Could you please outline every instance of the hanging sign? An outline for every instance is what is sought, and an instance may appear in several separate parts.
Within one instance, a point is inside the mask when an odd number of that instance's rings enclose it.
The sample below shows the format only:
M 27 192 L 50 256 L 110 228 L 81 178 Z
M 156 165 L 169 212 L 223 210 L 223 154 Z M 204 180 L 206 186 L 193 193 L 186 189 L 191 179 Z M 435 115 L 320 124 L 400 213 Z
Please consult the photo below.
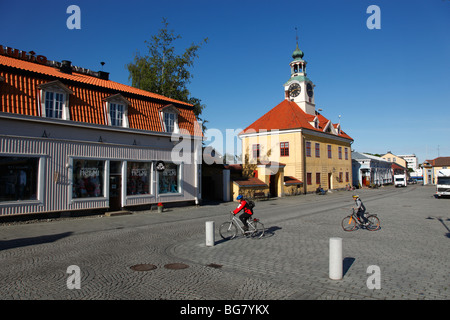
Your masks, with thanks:
M 159 172 L 163 172 L 165 169 L 165 163 L 162 161 L 157 161 L 156 164 L 156 170 Z

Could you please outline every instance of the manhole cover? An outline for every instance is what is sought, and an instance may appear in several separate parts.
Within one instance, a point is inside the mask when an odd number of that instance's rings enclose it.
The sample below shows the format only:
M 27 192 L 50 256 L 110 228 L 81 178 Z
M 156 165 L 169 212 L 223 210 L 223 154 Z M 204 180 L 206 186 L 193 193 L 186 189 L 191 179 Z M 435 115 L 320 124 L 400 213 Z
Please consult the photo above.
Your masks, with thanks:
M 157 268 L 155 265 L 151 264 L 139 264 L 137 265 L 131 266 L 130 268 L 135 271 L 148 271 L 153 270 Z
M 184 269 L 189 267 L 188 265 L 181 263 L 170 263 L 172 264 L 168 264 L 164 265 L 165 268 L 175 270 Z

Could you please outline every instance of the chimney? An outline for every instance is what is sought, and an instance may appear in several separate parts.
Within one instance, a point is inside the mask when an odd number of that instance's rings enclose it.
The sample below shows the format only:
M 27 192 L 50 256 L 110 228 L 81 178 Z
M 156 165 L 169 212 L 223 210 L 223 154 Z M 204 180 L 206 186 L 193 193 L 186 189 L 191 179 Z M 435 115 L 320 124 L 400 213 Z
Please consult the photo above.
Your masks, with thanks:
M 71 61 L 66 60 L 62 60 L 61 64 L 60 71 L 67 74 L 72 74 L 72 70 Z
M 98 77 L 101 79 L 105 80 L 109 80 L 109 73 L 107 72 L 102 71 L 98 71 Z

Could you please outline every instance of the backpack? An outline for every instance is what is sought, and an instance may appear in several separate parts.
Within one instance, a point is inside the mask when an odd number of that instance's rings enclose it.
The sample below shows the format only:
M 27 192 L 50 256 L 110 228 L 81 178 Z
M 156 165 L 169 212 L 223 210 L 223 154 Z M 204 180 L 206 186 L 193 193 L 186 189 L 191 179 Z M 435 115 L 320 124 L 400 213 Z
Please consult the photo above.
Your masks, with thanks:
M 247 204 L 246 205 L 252 212 L 253 214 L 253 209 L 255 206 L 255 202 L 251 200 L 247 200 L 247 199 L 245 200 Z

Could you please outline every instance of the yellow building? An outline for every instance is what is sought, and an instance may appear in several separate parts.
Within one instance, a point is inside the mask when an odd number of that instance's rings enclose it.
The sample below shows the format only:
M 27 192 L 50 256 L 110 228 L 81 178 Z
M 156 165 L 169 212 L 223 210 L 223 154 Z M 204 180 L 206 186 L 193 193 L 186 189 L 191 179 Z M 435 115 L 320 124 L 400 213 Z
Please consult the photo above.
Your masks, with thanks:
M 324 190 L 344 188 L 352 182 L 351 144 L 354 140 L 342 130 L 339 124 L 334 124 L 315 109 L 314 85 L 310 79 L 306 77 L 306 63 L 303 59 L 303 52 L 297 47 L 292 56 L 294 60 L 290 63 L 291 71 L 291 77 L 284 85 L 285 96 L 284 100 L 245 129 L 239 135 L 242 141 L 243 165 L 251 168 L 250 174 L 269 185 L 271 196 L 282 196 L 286 193 L 296 194 L 300 188 L 302 192 L 314 192 L 320 185 Z
M 380 157 L 389 162 L 393 162 L 398 164 L 406 168 L 407 168 L 407 161 L 401 157 L 398 156 L 393 154 L 389 151 L 384 155 Z

